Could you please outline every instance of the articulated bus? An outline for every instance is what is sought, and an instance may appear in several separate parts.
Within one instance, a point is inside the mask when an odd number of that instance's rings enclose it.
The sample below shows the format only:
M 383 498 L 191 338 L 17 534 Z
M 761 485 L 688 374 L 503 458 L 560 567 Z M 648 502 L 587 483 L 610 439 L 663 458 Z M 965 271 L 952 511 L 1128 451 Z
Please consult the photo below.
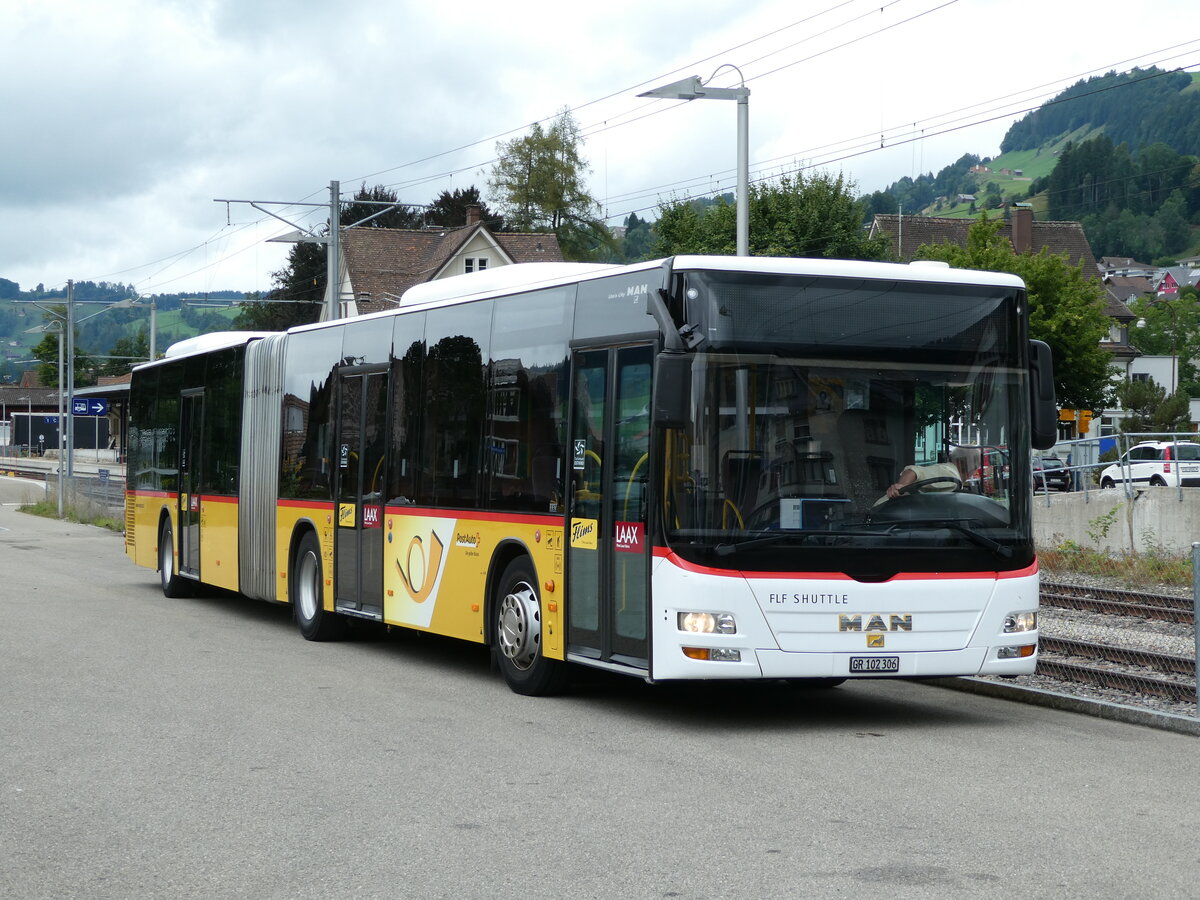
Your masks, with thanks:
M 299 630 L 309 641 L 335 639 L 357 618 L 488 644 L 509 687 L 527 695 L 559 690 L 570 666 L 591 666 L 648 679 L 778 679 L 828 686 L 849 678 L 1031 673 L 1037 658 L 1038 571 L 1031 534 L 1030 447 L 1049 447 L 1056 437 L 1053 378 L 1047 345 L 1028 339 L 1025 286 L 1014 276 L 944 267 L 803 259 L 681 256 L 631 267 L 528 263 L 412 287 L 392 311 L 272 333 L 218 334 L 184 341 L 132 375 L 125 548 L 135 563 L 159 570 L 164 594 L 177 597 L 207 585 L 290 606 Z

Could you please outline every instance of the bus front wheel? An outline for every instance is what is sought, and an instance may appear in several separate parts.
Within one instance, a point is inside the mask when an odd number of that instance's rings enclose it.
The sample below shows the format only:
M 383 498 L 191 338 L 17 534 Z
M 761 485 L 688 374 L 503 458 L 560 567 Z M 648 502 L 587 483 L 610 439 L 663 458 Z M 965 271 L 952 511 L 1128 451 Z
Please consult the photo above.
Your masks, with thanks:
M 326 641 L 340 639 L 345 633 L 345 620 L 336 614 L 325 610 L 323 605 L 324 587 L 322 558 L 320 544 L 315 534 L 309 530 L 301 539 L 295 551 L 289 575 L 289 592 L 295 621 L 303 637 L 311 641 Z
M 536 577 L 529 559 L 522 557 L 509 563 L 499 581 L 493 610 L 494 620 L 494 654 L 506 683 L 516 693 L 533 696 L 547 695 L 559 692 L 565 685 L 565 663 L 547 658 L 542 651 L 542 617 Z

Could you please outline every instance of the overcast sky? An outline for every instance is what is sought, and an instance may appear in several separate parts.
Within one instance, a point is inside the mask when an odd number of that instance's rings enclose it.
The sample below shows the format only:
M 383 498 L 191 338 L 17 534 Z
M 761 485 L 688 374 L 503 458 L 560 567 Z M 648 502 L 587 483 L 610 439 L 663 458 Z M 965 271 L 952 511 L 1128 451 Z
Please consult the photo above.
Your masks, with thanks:
M 708 80 L 721 65 L 737 66 L 750 90 L 751 178 L 817 167 L 846 174 L 865 193 L 903 177 L 938 170 L 966 152 L 992 156 L 1010 122 L 1082 77 L 1136 66 L 1200 66 L 1194 0 L 772 0 L 605 0 L 601 3 L 359 0 L 0 0 L 0 275 L 28 289 L 85 280 L 131 283 L 142 293 L 268 289 L 288 246 L 264 241 L 291 228 L 238 200 L 326 202 L 331 179 L 350 193 L 360 185 L 386 185 L 408 203 L 426 203 L 446 188 L 485 187 L 498 140 L 516 136 L 568 106 L 584 130 L 592 191 L 615 226 L 631 211 L 652 218 L 659 199 L 734 188 L 736 107 L 734 103 L 639 100 L 638 92 L 694 74 Z M 272 208 L 291 219 L 312 225 L 326 214 L 310 207 Z M 712 78 L 715 86 L 737 86 L 738 74 L 726 66 Z

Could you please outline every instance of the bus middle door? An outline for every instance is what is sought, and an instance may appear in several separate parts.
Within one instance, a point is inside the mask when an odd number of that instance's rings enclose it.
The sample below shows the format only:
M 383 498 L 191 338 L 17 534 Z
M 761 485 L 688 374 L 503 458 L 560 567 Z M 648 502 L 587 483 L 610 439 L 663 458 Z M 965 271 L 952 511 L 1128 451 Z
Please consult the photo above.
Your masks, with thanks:
M 377 619 L 383 616 L 383 518 L 388 380 L 386 367 L 344 367 L 338 371 L 337 462 L 337 524 L 335 540 L 335 596 L 337 611 Z
M 653 349 L 648 346 L 631 346 L 612 349 L 577 352 L 574 357 L 571 432 L 571 484 L 568 514 L 568 651 L 585 657 L 648 669 L 648 544 L 645 533 L 650 440 L 650 396 Z

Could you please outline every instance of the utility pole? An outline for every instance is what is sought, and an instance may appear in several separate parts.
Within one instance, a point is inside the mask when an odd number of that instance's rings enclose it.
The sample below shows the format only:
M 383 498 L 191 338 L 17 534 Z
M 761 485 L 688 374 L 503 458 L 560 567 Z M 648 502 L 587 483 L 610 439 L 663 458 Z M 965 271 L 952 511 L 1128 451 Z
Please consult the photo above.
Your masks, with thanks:
M 65 414 L 66 418 L 66 444 L 65 453 L 68 479 L 73 478 L 74 436 L 74 407 L 73 402 L 75 366 L 74 303 L 73 280 L 67 280 L 67 317 L 66 326 L 67 348 L 67 397 Z M 60 458 L 60 469 L 63 462 Z M 60 393 L 62 387 L 60 381 Z
M 64 372 L 64 344 L 63 325 L 62 321 L 58 320 L 58 353 L 58 443 L 57 514 L 59 519 L 63 519 L 64 513 L 64 398 L 63 384 Z
M 152 362 L 156 360 L 156 349 L 157 311 L 156 300 L 152 297 L 150 307 L 149 346 L 149 360 Z
M 332 180 L 329 189 L 330 194 L 329 213 L 330 232 L 327 247 L 327 268 L 329 301 L 327 305 L 331 311 L 336 311 L 334 318 L 344 318 L 345 312 L 342 306 L 341 293 L 340 262 L 340 185 L 338 181 Z
M 340 264 L 342 226 L 340 219 L 340 181 L 332 180 L 329 187 L 329 199 L 327 203 L 315 203 L 299 201 L 268 201 L 225 199 L 213 199 L 216 203 L 247 203 L 252 207 L 295 228 L 293 232 L 267 239 L 267 242 L 292 243 L 310 243 L 327 244 L 327 302 L 321 317 L 322 321 L 343 317 L 346 313 L 341 294 L 342 274 Z M 329 236 L 315 234 L 313 230 L 291 221 L 265 207 L 268 206 L 309 207 L 328 207 Z M 396 207 L 418 207 L 425 208 L 423 204 L 383 201 L 355 200 L 355 204 L 383 207 L 376 212 L 344 227 L 352 228 L 365 223 Z

